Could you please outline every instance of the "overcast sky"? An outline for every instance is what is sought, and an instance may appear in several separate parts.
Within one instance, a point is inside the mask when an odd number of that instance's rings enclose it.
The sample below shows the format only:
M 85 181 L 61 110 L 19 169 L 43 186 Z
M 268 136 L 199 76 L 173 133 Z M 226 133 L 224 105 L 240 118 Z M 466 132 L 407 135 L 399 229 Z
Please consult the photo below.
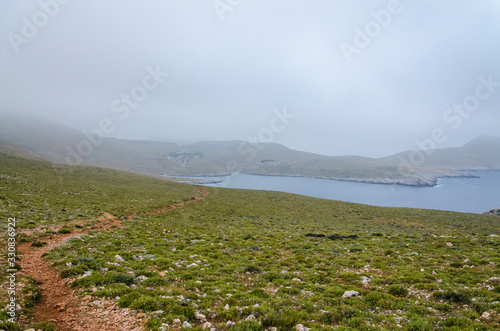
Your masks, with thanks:
M 104 118 L 112 127 L 107 135 L 111 137 L 188 142 L 203 140 L 257 139 L 281 143 L 291 148 L 330 155 L 355 154 L 369 156 L 383 156 L 410 149 L 416 149 L 416 140 L 432 139 L 432 130 L 441 129 L 445 136 L 435 143 L 436 147 L 459 146 L 481 134 L 500 135 L 500 0 L 418 0 L 385 1 L 325 0 L 134 0 L 51 0 L 31 1 L 0 1 L 0 112 L 34 114 L 82 130 L 94 130 Z

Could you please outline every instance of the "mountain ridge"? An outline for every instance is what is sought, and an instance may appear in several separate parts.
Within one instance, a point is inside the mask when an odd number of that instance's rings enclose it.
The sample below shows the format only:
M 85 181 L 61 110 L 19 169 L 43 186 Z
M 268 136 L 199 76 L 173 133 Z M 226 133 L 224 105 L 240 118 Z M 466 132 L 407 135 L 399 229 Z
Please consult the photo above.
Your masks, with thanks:
M 218 141 L 205 141 L 184 145 L 166 142 L 130 140 L 100 137 L 96 134 L 86 134 L 62 125 L 38 119 L 16 119 L 5 117 L 0 121 L 0 150 L 8 151 L 57 163 L 63 163 L 99 166 L 157 176 L 221 176 L 236 172 L 257 175 L 294 176 L 373 183 L 425 186 L 435 185 L 438 178 L 445 177 L 473 176 L 466 171 L 479 170 L 500 170 L 500 137 L 481 136 L 459 147 L 421 151 L 407 151 L 380 158 L 373 158 L 353 155 L 337 156 L 330 156 L 294 150 L 276 143 L 252 143 L 238 140 Z

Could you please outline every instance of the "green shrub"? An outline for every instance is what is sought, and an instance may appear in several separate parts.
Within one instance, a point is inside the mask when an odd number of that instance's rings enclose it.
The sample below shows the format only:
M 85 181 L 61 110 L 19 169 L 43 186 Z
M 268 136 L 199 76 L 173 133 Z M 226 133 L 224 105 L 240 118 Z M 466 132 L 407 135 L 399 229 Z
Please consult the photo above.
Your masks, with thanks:
M 64 226 L 58 230 L 58 233 L 63 234 L 68 234 L 72 232 L 70 228 L 66 226 Z
M 17 323 L 7 322 L 0 322 L 0 329 L 6 331 L 21 331 L 23 330 Z
M 85 273 L 88 269 L 86 266 L 79 265 L 77 266 L 71 267 L 62 271 L 61 272 L 61 277 L 64 278 Z
M 159 310 L 160 306 L 159 301 L 154 298 L 147 295 L 142 295 L 134 300 L 129 306 L 130 308 L 135 309 L 141 309 L 145 311 L 154 311 Z
M 400 296 L 405 297 L 408 295 L 408 290 L 404 287 L 399 285 L 393 284 L 395 285 L 389 285 L 387 288 L 387 292 L 392 295 L 396 296 Z
M 40 301 L 40 300 L 42 296 L 41 290 L 39 288 L 36 284 L 30 283 L 23 288 L 22 293 L 25 294 L 25 305 L 28 309 L 34 306 L 36 302 Z
M 262 328 L 258 321 L 254 320 L 243 320 L 232 327 L 230 330 L 235 331 L 258 331 L 262 330 Z
M 118 306 L 122 308 L 125 308 L 130 307 L 131 304 L 140 297 L 141 297 L 141 294 L 137 292 L 132 292 L 125 295 L 118 300 Z
M 51 323 L 47 321 L 42 321 L 44 322 L 39 322 L 33 325 L 31 325 L 31 329 L 32 328 L 38 331 L 38 330 L 47 331 L 56 331 L 56 326 Z
M 38 241 L 39 240 L 34 240 L 31 244 L 32 247 L 41 247 L 47 244 L 46 242 Z
M 437 292 L 433 293 L 433 298 L 436 300 L 442 300 L 454 303 L 463 303 L 465 304 L 470 302 L 470 298 L 469 295 L 463 292 L 453 291 L 449 291 L 445 292 L 439 291 L 441 292 Z
M 125 273 L 115 272 L 110 272 L 106 274 L 105 273 L 104 278 L 102 284 L 121 283 L 128 285 L 130 285 L 134 283 L 134 278 L 131 276 Z
M 414 316 L 416 317 L 411 318 L 409 322 L 407 324 L 404 330 L 407 331 L 433 331 L 433 324 L 427 321 L 423 318 L 418 316 Z
M 302 321 L 308 317 L 293 309 L 285 308 L 286 309 L 281 309 L 277 311 L 271 311 L 263 318 L 262 323 L 263 328 L 272 327 L 276 327 L 280 330 L 288 330 L 298 324 Z

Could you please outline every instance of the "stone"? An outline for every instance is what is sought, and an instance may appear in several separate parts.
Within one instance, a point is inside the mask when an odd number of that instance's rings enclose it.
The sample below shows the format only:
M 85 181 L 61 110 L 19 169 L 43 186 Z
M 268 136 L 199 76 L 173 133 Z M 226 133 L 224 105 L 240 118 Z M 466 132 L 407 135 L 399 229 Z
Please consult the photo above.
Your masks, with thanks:
M 173 325 L 181 325 L 181 323 L 180 319 L 174 319 L 173 321 Z
M 195 315 L 196 319 L 203 321 L 207 319 L 206 318 L 205 315 L 197 313 Z
M 245 320 L 254 320 L 257 318 L 252 314 L 248 316 Z
M 484 312 L 481 316 L 482 319 L 489 320 L 490 318 L 490 313 L 488 312 Z
M 125 260 L 119 255 L 115 255 L 115 261 L 120 262 L 125 262 Z
M 448 247 L 453 247 L 453 244 L 449 242 L 446 244 Z
M 205 322 L 202 327 L 202 329 L 211 329 L 212 326 L 210 322 Z
M 231 327 L 235 325 L 237 323 L 235 323 L 230 320 L 228 321 L 227 321 L 226 325 L 227 327 Z
M 230 307 L 229 304 L 226 304 L 224 307 L 225 310 L 229 310 Z
M 296 331 L 308 331 L 311 329 L 304 326 L 301 324 L 297 324 L 295 327 Z
M 182 325 L 183 328 L 192 328 L 192 326 L 188 321 L 184 321 L 184 323 Z
M 369 277 L 363 276 L 362 277 L 362 282 L 364 286 L 365 284 L 365 286 L 369 284 L 371 281 Z
M 500 283 L 500 277 L 493 277 L 489 278 L 486 282 L 491 283 Z
M 354 296 L 358 296 L 359 294 L 359 292 L 355 291 L 345 291 L 343 295 L 341 296 L 344 298 L 349 298 Z

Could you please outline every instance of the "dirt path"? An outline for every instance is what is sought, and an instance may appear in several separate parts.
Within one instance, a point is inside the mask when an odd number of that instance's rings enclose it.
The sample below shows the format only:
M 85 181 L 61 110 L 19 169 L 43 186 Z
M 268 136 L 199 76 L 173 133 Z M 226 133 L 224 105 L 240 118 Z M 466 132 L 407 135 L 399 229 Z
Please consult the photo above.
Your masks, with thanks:
M 41 248 L 32 247 L 30 243 L 24 243 L 18 246 L 18 250 L 23 255 L 20 262 L 22 273 L 33 277 L 40 283 L 39 287 L 42 293 L 42 298 L 33 309 L 35 322 L 40 321 L 49 321 L 55 324 L 58 330 L 86 331 L 117 330 L 143 330 L 143 315 L 138 312 L 119 308 L 112 300 L 106 299 L 93 300 L 91 296 L 80 297 L 77 292 L 68 286 L 69 279 L 62 279 L 59 272 L 54 268 L 41 255 L 59 246 L 72 237 L 91 232 L 100 231 L 109 231 L 111 226 L 123 227 L 120 220 L 109 214 L 105 213 L 103 218 L 99 219 L 101 226 L 96 229 L 75 231 L 69 234 L 56 234 Z M 166 212 L 191 203 L 199 201 L 207 196 L 207 192 L 201 187 L 200 192 L 202 196 L 186 201 L 175 204 L 163 209 L 140 214 L 157 214 Z M 138 214 L 136 214 L 128 215 L 129 220 Z M 87 221 L 82 221 L 78 224 L 82 225 Z

